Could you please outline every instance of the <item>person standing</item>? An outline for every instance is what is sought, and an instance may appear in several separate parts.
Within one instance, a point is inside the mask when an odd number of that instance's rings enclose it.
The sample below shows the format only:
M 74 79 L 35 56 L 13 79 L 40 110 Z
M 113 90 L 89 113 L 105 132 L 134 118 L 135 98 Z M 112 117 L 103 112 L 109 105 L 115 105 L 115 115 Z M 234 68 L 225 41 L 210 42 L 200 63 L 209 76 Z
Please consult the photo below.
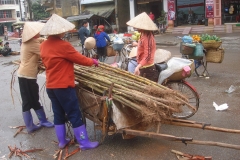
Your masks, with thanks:
M 153 21 L 155 20 L 155 16 L 151 11 L 149 14 L 150 19 Z
M 22 35 L 21 57 L 20 58 L 21 62 L 17 74 L 18 72 L 18 77 L 21 97 L 22 99 L 22 113 L 23 117 L 28 133 L 30 133 L 39 129 L 43 126 L 46 127 L 54 127 L 54 126 L 51 122 L 47 121 L 44 109 L 41 105 L 39 101 L 39 87 L 37 83 L 38 66 L 38 62 L 40 58 L 40 40 L 38 39 L 40 36 L 39 31 L 43 28 L 44 24 L 43 23 L 35 22 L 26 22 L 24 28 Z M 34 125 L 32 115 L 30 109 L 34 109 L 35 112 L 40 122 L 40 125 Z
M 79 36 L 82 46 L 82 52 L 84 52 L 84 43 L 86 39 L 86 38 L 90 36 L 90 31 L 87 29 L 89 24 L 88 23 L 85 19 L 82 24 L 82 26 L 79 30 L 78 32 Z
M 98 66 L 98 61 L 84 56 L 77 51 L 75 49 L 70 43 L 61 39 L 66 32 L 76 27 L 73 24 L 61 17 L 55 14 L 54 13 L 47 22 L 41 32 L 42 35 L 48 36 L 48 39 L 42 43 L 40 48 L 42 61 L 46 69 L 46 83 L 47 93 L 52 103 L 52 105 L 54 116 L 55 131 L 59 142 L 59 148 L 64 148 L 68 144 L 70 140 L 66 138 L 65 117 L 66 114 L 68 119 L 71 123 L 73 128 L 74 134 L 77 140 L 80 145 L 81 150 L 96 148 L 100 144 L 97 142 L 90 142 L 87 133 L 86 128 L 82 120 L 81 112 L 80 112 L 78 99 L 76 93 L 75 85 L 74 68 L 74 63 L 86 66 L 91 66 L 93 65 Z
M 106 50 L 107 42 L 106 40 L 108 40 L 108 42 L 110 42 L 110 38 L 109 37 L 104 31 L 104 27 L 103 25 L 99 25 L 98 28 L 97 32 L 94 35 L 95 40 L 96 38 L 97 54 L 99 58 L 100 62 L 104 62 L 107 54 L 107 48 Z
M 138 64 L 134 71 L 134 75 L 139 75 L 149 79 L 150 80 L 157 82 L 158 78 L 158 73 L 156 69 L 154 64 L 154 60 L 156 48 L 156 44 L 154 36 L 153 31 L 157 30 L 157 28 L 153 21 L 150 18 L 145 12 L 143 12 L 126 23 L 128 25 L 137 29 L 141 34 L 140 38 L 137 45 L 137 62 Z

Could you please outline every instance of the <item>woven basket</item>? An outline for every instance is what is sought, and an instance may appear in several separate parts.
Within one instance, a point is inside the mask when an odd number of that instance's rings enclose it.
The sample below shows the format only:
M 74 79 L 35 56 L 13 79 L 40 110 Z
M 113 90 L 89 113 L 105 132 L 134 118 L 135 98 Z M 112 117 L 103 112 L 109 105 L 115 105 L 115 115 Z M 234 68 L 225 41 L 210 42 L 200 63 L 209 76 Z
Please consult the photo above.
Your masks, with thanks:
M 222 63 L 224 56 L 224 49 L 220 49 L 216 50 L 208 50 L 206 54 L 206 61 L 212 63 Z
M 202 42 L 203 47 L 206 49 L 217 49 L 221 46 L 222 42 Z
M 184 44 L 182 44 L 181 50 L 182 48 L 181 53 L 185 55 L 189 55 L 193 54 L 195 47 L 191 47 Z
M 168 80 L 174 81 L 178 81 L 186 78 L 191 76 L 192 72 L 194 72 L 195 68 L 194 63 L 194 61 L 195 60 L 189 59 L 193 62 L 189 65 L 191 69 L 191 73 L 186 77 L 182 76 L 182 70 L 174 73 L 169 77 L 168 76 Z
M 115 56 L 116 55 L 116 51 L 112 49 L 114 48 L 111 46 L 107 46 L 107 55 L 108 57 Z

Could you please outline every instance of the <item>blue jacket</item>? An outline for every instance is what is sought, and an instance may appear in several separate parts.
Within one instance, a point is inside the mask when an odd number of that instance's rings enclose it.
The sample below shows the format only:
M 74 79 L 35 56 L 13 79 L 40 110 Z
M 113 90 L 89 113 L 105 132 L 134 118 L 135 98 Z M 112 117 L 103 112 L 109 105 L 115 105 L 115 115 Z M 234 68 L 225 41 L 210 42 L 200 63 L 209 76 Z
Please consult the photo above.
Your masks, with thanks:
M 89 38 L 90 33 L 88 29 L 86 27 L 82 26 L 79 30 L 78 33 L 82 44 L 84 44 L 85 41 L 88 36 Z
M 96 46 L 99 48 L 107 46 L 106 38 L 109 42 L 110 40 L 110 39 L 108 35 L 104 32 L 99 33 L 101 34 L 96 34 L 95 32 L 94 37 L 96 40 Z

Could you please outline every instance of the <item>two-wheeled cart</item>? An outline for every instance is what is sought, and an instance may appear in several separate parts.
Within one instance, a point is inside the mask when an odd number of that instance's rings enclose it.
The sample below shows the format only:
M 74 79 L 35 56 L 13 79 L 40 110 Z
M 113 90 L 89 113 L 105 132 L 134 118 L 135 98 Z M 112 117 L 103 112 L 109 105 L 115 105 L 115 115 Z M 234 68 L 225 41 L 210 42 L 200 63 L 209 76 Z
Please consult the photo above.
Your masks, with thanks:
M 229 144 L 225 143 L 209 141 L 203 141 L 195 140 L 190 137 L 179 137 L 171 135 L 159 133 L 160 128 L 160 124 L 172 125 L 210 130 L 229 133 L 234 133 L 239 134 L 240 130 L 222 128 L 211 126 L 211 124 L 207 123 L 171 118 L 162 121 L 155 124 L 155 131 L 145 131 L 154 125 L 142 122 L 141 119 L 137 118 L 135 113 L 129 108 L 119 103 L 114 101 L 111 96 L 112 89 L 115 85 L 111 85 L 108 90 L 103 95 L 95 94 L 91 89 L 83 88 L 77 85 L 77 92 L 81 106 L 81 110 L 83 114 L 84 119 L 86 118 L 94 123 L 94 128 L 101 131 L 102 135 L 101 142 L 103 142 L 106 137 L 110 135 L 117 134 L 122 134 L 123 139 L 129 139 L 138 136 L 153 138 L 158 138 L 177 142 L 181 142 L 185 144 L 191 144 L 206 145 L 222 147 L 235 149 L 240 150 L 240 145 Z M 130 119 L 126 119 L 127 116 Z

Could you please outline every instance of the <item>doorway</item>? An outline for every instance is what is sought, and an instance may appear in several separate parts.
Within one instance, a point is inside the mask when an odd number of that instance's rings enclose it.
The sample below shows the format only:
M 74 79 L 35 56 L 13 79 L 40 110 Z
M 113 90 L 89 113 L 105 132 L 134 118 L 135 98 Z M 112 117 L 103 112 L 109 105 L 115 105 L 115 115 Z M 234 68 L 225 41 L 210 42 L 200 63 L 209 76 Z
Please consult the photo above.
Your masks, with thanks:
M 205 0 L 176 0 L 176 18 L 177 24 L 178 26 L 187 25 L 204 25 L 205 23 Z

